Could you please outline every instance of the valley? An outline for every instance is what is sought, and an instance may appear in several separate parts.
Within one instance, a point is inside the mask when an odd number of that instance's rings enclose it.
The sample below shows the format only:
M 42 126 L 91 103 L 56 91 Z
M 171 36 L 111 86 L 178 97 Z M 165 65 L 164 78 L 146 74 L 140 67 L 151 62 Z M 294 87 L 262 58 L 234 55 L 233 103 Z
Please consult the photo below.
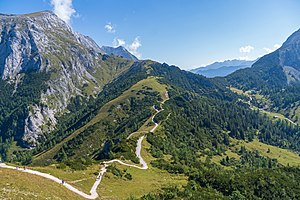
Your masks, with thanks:
M 141 39 L 138 35 L 131 41 L 119 38 L 119 31 L 113 23 L 107 22 L 103 28 L 113 41 L 113 46 L 97 45 L 103 39 L 99 36 L 94 40 L 73 30 L 71 20 L 62 18 L 50 10 L 26 14 L 0 14 L 0 78 L 0 199 L 128 199 L 132 200 L 199 199 L 300 199 L 300 114 L 299 110 L 300 88 L 300 30 L 296 31 L 281 45 L 275 45 L 277 49 L 262 48 L 269 53 L 251 62 L 246 55 L 257 49 L 249 45 L 239 48 L 239 53 L 245 55 L 244 59 L 236 59 L 216 62 L 206 67 L 188 71 L 173 65 L 143 58 L 139 50 L 147 48 L 150 43 L 142 47 Z M 193 58 L 185 59 L 187 54 L 195 54 L 192 50 L 173 57 L 188 63 Z M 158 49 L 163 56 L 180 48 L 173 47 L 169 53 L 163 49 Z M 216 54 L 207 49 L 198 56 Z
M 246 96 L 250 100 L 247 102 L 251 108 L 251 109 L 259 111 L 261 114 L 265 114 L 274 120 L 278 119 L 280 120 L 284 120 L 294 125 L 296 125 L 296 123 L 282 114 L 278 112 L 274 112 L 268 111 L 268 109 L 270 106 L 271 102 L 266 98 L 262 95 L 261 95 L 256 92 L 254 93 L 256 94 L 251 94 L 250 95 L 251 91 L 245 91 L 245 92 L 236 88 L 232 88 L 231 86 L 230 90 L 240 95 Z M 252 104 L 253 100 L 254 100 L 257 106 L 256 106 Z M 258 105 L 257 104 L 257 102 L 259 102 Z M 261 107 L 256 107 L 259 106 Z

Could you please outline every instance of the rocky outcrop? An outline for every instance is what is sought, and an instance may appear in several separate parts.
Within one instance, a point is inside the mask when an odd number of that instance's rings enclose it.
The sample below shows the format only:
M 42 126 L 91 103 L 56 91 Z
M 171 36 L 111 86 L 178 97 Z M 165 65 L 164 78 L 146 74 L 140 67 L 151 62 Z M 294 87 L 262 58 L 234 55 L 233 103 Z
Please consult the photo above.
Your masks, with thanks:
M 41 135 L 36 133 L 46 133 L 54 130 L 56 122 L 55 114 L 53 110 L 48 108 L 49 107 L 35 105 L 31 107 L 31 111 L 29 115 L 25 121 L 25 133 L 26 133 L 23 137 L 24 141 L 25 141 L 31 146 L 35 146 L 40 136 Z

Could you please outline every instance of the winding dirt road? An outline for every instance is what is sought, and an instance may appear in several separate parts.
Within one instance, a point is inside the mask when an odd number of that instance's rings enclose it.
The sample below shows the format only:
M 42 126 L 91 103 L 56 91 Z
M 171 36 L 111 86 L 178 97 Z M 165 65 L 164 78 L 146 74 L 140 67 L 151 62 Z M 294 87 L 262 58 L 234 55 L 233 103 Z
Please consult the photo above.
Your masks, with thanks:
M 136 151 L 136 155 L 139 159 L 140 163 L 141 166 L 126 163 L 118 159 L 114 159 L 109 161 L 105 161 L 103 162 L 103 166 L 100 170 L 100 171 L 90 191 L 90 194 L 87 194 L 79 190 L 67 183 L 63 183 L 63 187 L 64 186 L 71 191 L 87 199 L 95 199 L 99 197 L 98 193 L 96 191 L 106 171 L 109 164 L 116 162 L 123 165 L 130 167 L 134 167 L 143 170 L 149 169 L 147 164 L 144 160 L 141 155 L 142 144 L 143 140 L 145 137 L 145 135 L 138 139 L 137 144 Z M 4 163 L 0 163 L 0 168 L 5 168 L 17 170 L 26 173 L 28 173 L 40 176 L 51 180 L 57 183 L 62 184 L 62 180 L 49 174 L 48 174 L 33 170 L 21 168 L 19 168 L 12 166 L 7 165 Z M 157 110 L 154 105 L 153 108 L 156 112 L 152 117 L 152 121 L 155 125 L 150 131 L 150 132 L 154 132 L 158 126 L 159 124 L 154 121 L 155 116 L 159 113 L 165 109 L 162 108 L 162 104 L 169 99 L 168 93 L 166 91 L 166 95 L 165 93 L 167 99 L 161 103 L 161 110 Z

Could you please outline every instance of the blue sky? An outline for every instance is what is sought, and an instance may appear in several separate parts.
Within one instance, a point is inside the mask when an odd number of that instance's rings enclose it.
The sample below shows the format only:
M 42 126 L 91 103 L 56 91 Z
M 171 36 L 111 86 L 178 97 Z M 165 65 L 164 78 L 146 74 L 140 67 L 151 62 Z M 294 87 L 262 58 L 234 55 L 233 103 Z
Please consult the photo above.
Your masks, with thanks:
M 279 47 L 289 35 L 300 28 L 300 0 L 294 0 L 25 0 L 0 0 L 0 13 L 20 14 L 46 10 L 53 10 L 72 26 L 74 30 L 92 37 L 100 46 L 105 45 L 111 46 L 121 44 L 125 46 L 132 52 L 143 59 L 151 59 L 176 65 L 184 69 L 190 69 L 217 61 L 238 58 L 254 59 L 267 53 Z

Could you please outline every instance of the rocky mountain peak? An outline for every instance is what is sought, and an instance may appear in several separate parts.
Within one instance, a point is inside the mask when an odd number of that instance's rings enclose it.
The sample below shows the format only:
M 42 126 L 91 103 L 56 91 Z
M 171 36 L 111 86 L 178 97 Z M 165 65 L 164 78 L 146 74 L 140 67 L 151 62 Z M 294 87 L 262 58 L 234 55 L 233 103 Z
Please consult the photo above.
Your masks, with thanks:
M 129 52 L 125 47 L 121 46 L 116 47 L 102 46 L 101 48 L 105 53 L 109 55 L 112 54 L 118 56 L 120 56 L 127 59 L 135 61 L 138 61 L 138 58 Z
M 109 68 L 109 65 L 102 66 L 101 54 L 104 54 L 100 47 L 89 37 L 76 32 L 66 23 L 50 11 L 43 11 L 34 13 L 18 15 L 0 15 L 0 77 L 4 80 L 10 83 L 16 83 L 22 81 L 21 77 L 29 71 L 52 74 L 47 83 L 49 89 L 41 94 L 41 104 L 37 105 L 31 105 L 29 116 L 25 120 L 24 139 L 31 144 L 35 144 L 40 135 L 44 133 L 52 130 L 56 123 L 56 116 L 66 112 L 67 107 L 72 97 L 79 96 L 87 97 L 91 95 L 96 95 L 106 83 L 110 81 L 122 68 Z
M 283 43 L 282 47 L 278 49 L 279 61 L 280 66 L 282 67 L 287 79 L 288 84 L 298 82 L 299 84 L 300 80 L 300 28 L 299 30 L 295 32 Z
M 35 25 L 41 26 L 45 29 L 56 28 L 66 29 L 71 30 L 71 28 L 67 23 L 62 20 L 56 15 L 51 11 L 41 11 L 43 12 L 38 12 L 27 14 L 13 15 L 1 14 L 0 16 L 0 20 L 2 23 L 13 23 L 19 27 L 17 28 L 26 28 L 26 25 L 36 26 Z M 19 23 L 22 22 L 21 24 Z
M 4 79 L 14 79 L 20 71 L 27 71 L 28 69 L 41 70 L 49 70 L 51 64 L 47 55 L 52 53 L 52 57 L 60 57 L 64 54 L 68 54 L 72 50 L 74 54 L 76 50 L 79 57 L 88 57 L 89 61 L 90 61 L 99 53 L 103 53 L 97 44 L 91 39 L 78 33 L 74 32 L 70 26 L 50 11 L 45 11 L 36 13 L 17 15 L 1 15 L 0 20 L 0 29 L 1 33 L 0 40 L 0 52 L 2 56 L 0 58 L 0 76 Z M 91 62 L 86 62 L 82 63 L 84 59 L 78 60 L 86 67 L 91 67 Z M 90 53 L 85 51 L 90 50 Z

